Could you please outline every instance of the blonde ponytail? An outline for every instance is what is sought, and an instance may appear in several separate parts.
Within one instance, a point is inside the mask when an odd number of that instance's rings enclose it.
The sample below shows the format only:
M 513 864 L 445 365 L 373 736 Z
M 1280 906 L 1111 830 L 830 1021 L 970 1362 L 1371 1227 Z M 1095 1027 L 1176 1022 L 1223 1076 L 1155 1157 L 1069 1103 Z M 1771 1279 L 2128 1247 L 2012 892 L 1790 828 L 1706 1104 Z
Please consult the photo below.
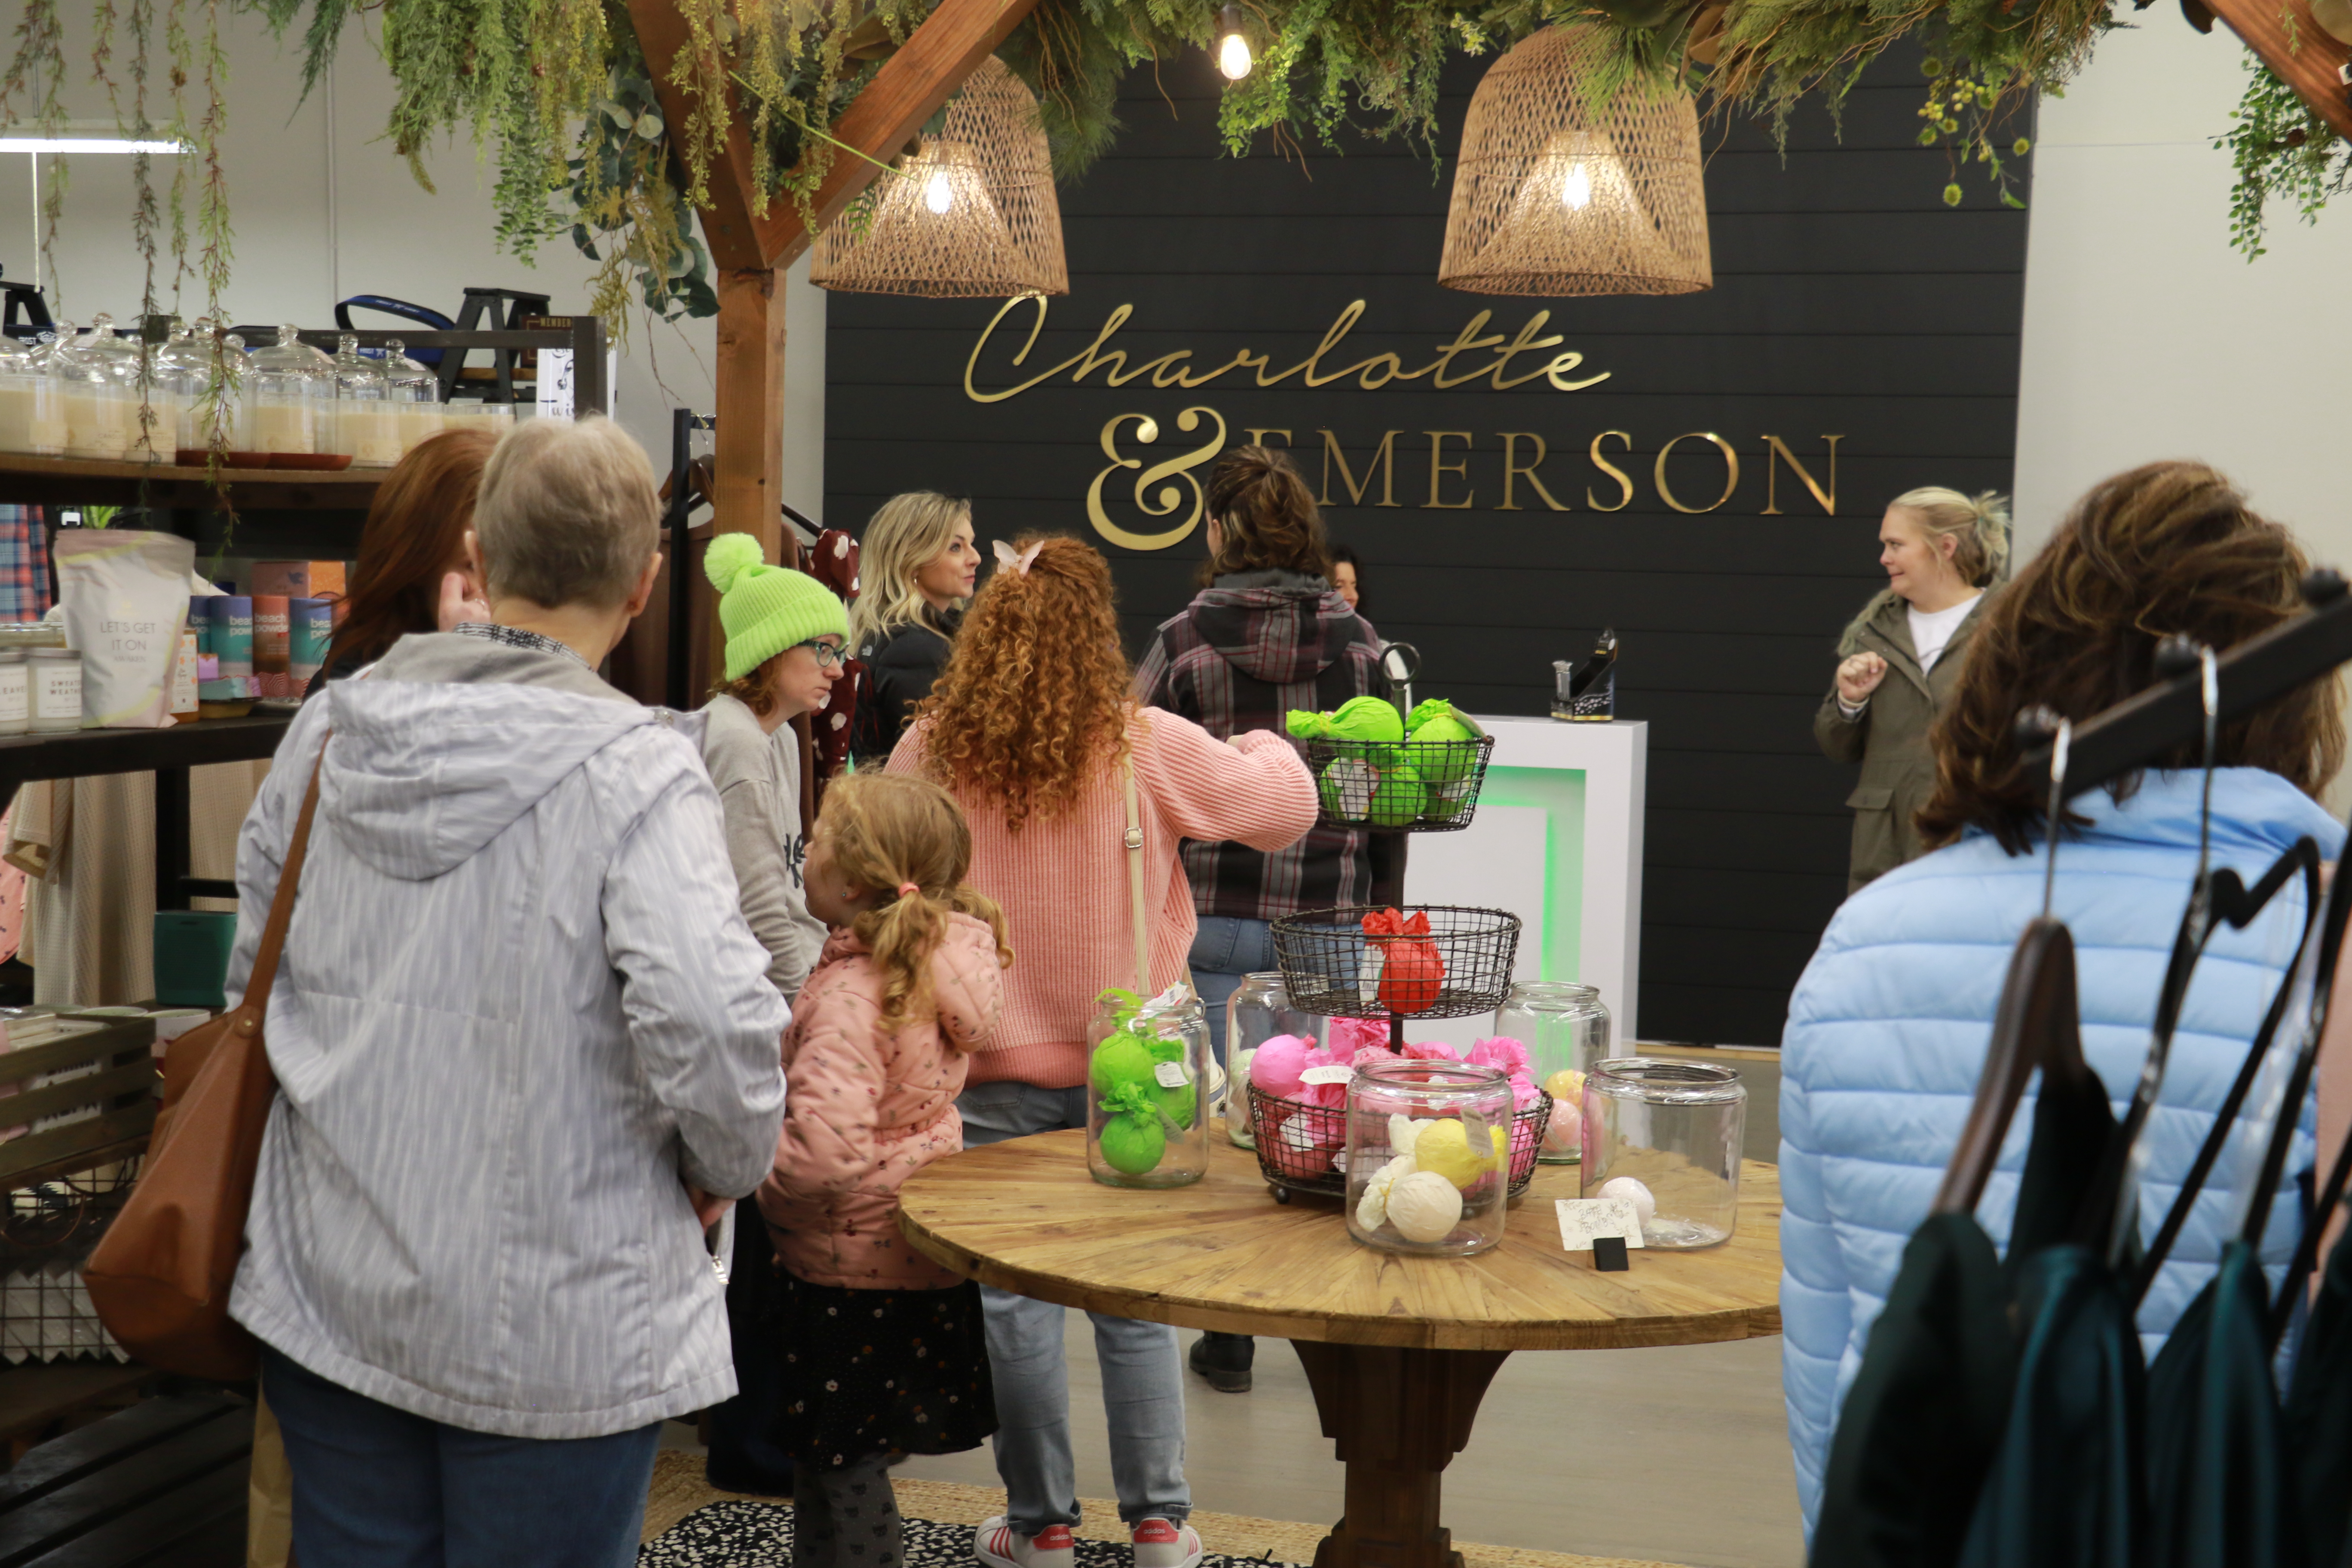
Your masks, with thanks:
M 828 786 L 820 821 L 835 868 L 856 887 L 893 892 L 888 900 L 859 915 L 850 928 L 886 978 L 880 1028 L 894 1033 L 922 1016 L 930 1005 L 929 962 L 954 912 L 971 915 L 990 926 L 1001 966 L 1012 963 L 1002 912 L 993 901 L 963 884 L 971 861 L 970 828 L 955 802 L 936 784 L 903 773 L 859 773 L 842 776 Z
M 1955 571 L 1971 586 L 1987 587 L 2005 577 L 2010 552 L 2011 518 L 2004 496 L 1990 490 L 1970 497 L 1945 487 L 1923 487 L 1906 492 L 1888 504 L 1914 513 L 1931 538 L 1954 537 L 1957 542 L 1951 560 Z

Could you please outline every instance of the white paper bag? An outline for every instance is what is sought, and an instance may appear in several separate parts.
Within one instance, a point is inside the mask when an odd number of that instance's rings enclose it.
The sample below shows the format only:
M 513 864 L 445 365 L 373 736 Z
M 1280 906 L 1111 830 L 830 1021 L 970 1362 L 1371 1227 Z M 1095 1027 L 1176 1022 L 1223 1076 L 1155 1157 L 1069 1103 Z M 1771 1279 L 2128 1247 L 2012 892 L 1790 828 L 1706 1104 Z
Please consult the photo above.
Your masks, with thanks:
M 82 655 L 83 727 L 163 727 L 172 723 L 168 702 L 172 671 L 187 614 L 194 542 L 176 535 L 142 531 L 76 529 L 59 531 L 53 549 L 68 644 Z

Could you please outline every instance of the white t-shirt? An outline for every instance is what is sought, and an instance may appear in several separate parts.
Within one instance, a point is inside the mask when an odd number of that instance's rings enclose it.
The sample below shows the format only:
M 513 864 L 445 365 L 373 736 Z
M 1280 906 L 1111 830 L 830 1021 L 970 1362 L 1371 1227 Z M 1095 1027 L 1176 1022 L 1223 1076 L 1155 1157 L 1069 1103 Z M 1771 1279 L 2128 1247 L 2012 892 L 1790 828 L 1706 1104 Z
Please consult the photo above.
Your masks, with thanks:
M 1910 606 L 1907 611 L 1908 628 L 1923 674 L 1931 670 L 1972 608 L 1982 595 L 1979 593 L 1944 610 L 1929 613 Z

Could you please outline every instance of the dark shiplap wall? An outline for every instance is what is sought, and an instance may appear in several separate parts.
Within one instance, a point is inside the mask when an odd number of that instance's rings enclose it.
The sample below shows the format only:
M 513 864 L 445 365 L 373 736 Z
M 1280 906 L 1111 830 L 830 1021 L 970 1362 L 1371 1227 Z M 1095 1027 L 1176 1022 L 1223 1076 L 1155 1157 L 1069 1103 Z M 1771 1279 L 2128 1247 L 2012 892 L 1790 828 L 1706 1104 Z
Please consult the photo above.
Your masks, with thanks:
M 1117 304 L 1136 306 L 1115 343 L 1138 361 L 1188 347 L 1195 367 L 1223 363 L 1244 345 L 1285 366 L 1306 356 L 1349 300 L 1369 307 L 1329 365 L 1387 351 L 1423 364 L 1481 308 L 1507 333 L 1538 308 L 1607 381 L 1589 390 L 1329 386 L 1255 388 L 1237 374 L 1192 392 L 1057 381 L 992 405 L 964 396 L 963 366 L 995 304 L 835 295 L 828 313 L 827 517 L 855 527 L 890 492 L 927 487 L 973 496 L 983 540 L 1037 526 L 1093 536 L 1083 505 L 1107 419 L 1132 411 L 1159 420 L 1161 440 L 1146 447 L 1123 426 L 1120 451 L 1154 463 L 1201 443 L 1173 427 L 1182 407 L 1215 407 L 1238 444 L 1244 426 L 1289 426 L 1310 482 L 1321 482 L 1318 428 L 1336 432 L 1359 472 L 1384 430 L 1397 429 L 1396 508 L 1332 505 L 1328 521 L 1368 558 L 1369 613 L 1383 635 L 1423 648 L 1423 689 L 1483 711 L 1542 712 L 1553 658 L 1580 652 L 1604 623 L 1624 639 L 1619 712 L 1652 723 L 1641 1013 L 1645 1036 L 1717 1043 L 1776 1043 L 1788 993 L 1843 889 L 1850 774 L 1814 751 L 1809 718 L 1829 679 L 1835 635 L 1877 584 L 1876 520 L 1888 498 L 1918 483 L 2007 489 L 2011 469 L 2026 223 L 1969 175 L 1961 209 L 1944 208 L 1945 155 L 1915 147 L 1922 80 L 1909 64 L 1874 70 L 1846 100 L 1840 127 L 1811 107 L 1791 123 L 1785 161 L 1756 126 L 1705 127 L 1716 288 L 1683 298 L 1534 300 L 1465 296 L 1435 286 L 1448 186 L 1402 146 L 1363 142 L 1298 163 L 1218 154 L 1213 73 L 1197 58 L 1130 78 L 1115 152 L 1060 195 L 1072 279 L 1022 373 L 1007 364 L 1030 320 L 1025 306 L 1002 327 L 981 384 L 1000 385 L 1078 353 Z M 1741 455 L 1738 489 L 1721 510 L 1691 517 L 1668 510 L 1651 483 L 1654 455 L 1674 435 L 1716 431 Z M 1163 553 L 1112 548 L 1132 641 L 1184 604 L 1201 547 L 1197 536 Z M 1571 511 L 1500 510 L 1503 431 L 1539 433 L 1552 452 L 1539 472 Z M 1779 435 L 1823 478 L 1826 434 L 1840 435 L 1834 519 L 1781 468 L 1778 516 L 1765 516 L 1765 434 Z M 1468 476 L 1445 479 L 1445 500 L 1473 494 L 1471 510 L 1428 510 L 1431 429 L 1473 431 Z M 1618 493 L 1584 455 L 1601 430 L 1631 432 L 1635 499 L 1614 514 L 1588 508 Z M 1714 498 L 1726 472 L 1713 447 L 1693 440 L 1678 447 L 1668 482 L 1687 505 Z M 1480 65 L 1463 63 L 1442 110 L 1448 155 Z M 1135 511 L 1129 474 L 1112 518 L 1139 531 L 1165 526 Z M 1445 853 L 1444 836 L 1419 839 L 1416 853 Z

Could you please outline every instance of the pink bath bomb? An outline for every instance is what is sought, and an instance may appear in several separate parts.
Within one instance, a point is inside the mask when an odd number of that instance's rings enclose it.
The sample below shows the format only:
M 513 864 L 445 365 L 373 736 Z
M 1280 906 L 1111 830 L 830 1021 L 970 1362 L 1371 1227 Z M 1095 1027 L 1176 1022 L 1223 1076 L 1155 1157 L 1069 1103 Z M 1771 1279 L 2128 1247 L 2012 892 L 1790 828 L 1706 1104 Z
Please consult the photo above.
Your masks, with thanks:
M 1473 1045 L 1465 1059 L 1474 1064 L 1496 1067 L 1508 1075 L 1523 1073 L 1528 1069 L 1528 1055 L 1524 1045 L 1518 1040 L 1506 1037 L 1495 1037 L 1479 1040 Z
M 1580 1105 L 1574 1099 L 1559 1099 L 1554 1100 L 1547 1129 L 1546 1148 L 1549 1152 L 1564 1153 L 1580 1151 L 1581 1113 Z
M 1301 1089 L 1300 1074 L 1308 1064 L 1312 1042 L 1297 1036 L 1276 1036 L 1262 1043 L 1253 1058 L 1250 1070 L 1251 1083 L 1265 1092 L 1281 1099 L 1297 1099 Z

